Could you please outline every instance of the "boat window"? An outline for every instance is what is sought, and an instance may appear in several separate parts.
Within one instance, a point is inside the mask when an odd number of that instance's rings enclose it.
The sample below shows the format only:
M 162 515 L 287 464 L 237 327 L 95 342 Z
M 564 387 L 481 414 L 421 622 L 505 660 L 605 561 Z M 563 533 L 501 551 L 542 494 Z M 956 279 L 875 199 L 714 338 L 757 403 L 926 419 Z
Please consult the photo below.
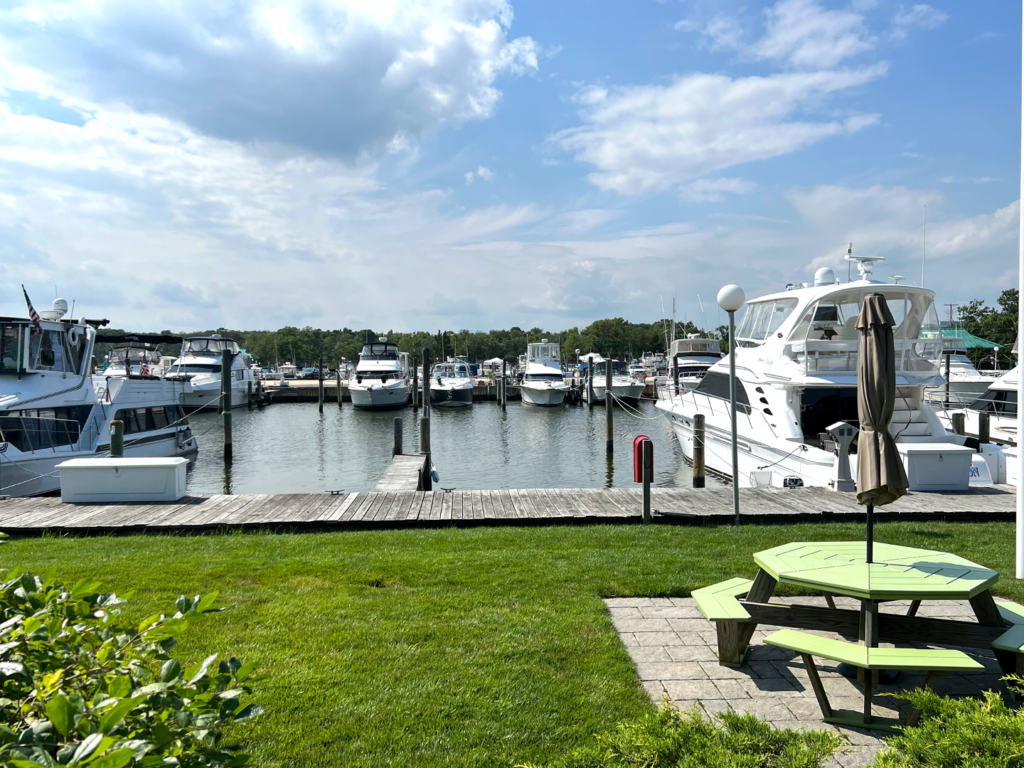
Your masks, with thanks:
M 713 397 L 723 399 L 727 401 L 730 399 L 729 376 L 724 373 L 709 370 L 700 380 L 693 391 Z M 736 393 L 737 411 L 750 413 L 749 401 L 743 383 L 737 378 L 736 383 Z
M 373 360 L 398 360 L 398 349 L 396 345 L 388 343 L 374 343 L 365 345 L 360 354 L 360 359 L 364 361 Z
M 0 413 L 0 443 L 8 443 L 23 452 L 28 452 L 71 445 L 79 441 L 82 425 L 86 422 L 92 406 L 79 407 L 50 409 L 26 409 L 17 411 Z
M 19 373 L 23 358 L 23 347 L 25 324 L 5 324 L 0 325 L 0 374 L 6 374 Z
M 29 341 L 29 353 L 30 367 L 35 370 L 74 373 L 74 367 L 64 343 L 65 333 L 61 330 L 44 330 L 43 334 L 31 333 Z
M 150 417 L 153 422 L 153 429 L 163 429 L 167 427 L 169 422 L 168 421 L 165 409 L 162 407 L 159 407 L 151 409 Z
M 563 381 L 564 379 L 561 374 L 551 373 L 553 374 L 528 374 L 524 377 L 526 381 Z
M 169 425 L 174 425 L 177 423 L 187 424 L 188 423 L 184 416 L 184 412 L 181 406 L 165 406 L 164 411 Z
M 1013 390 L 995 390 L 989 389 L 981 397 L 968 406 L 968 409 L 977 412 L 984 412 L 997 414 L 1010 417 L 1017 417 L 1017 392 Z
M 787 298 L 771 301 L 750 303 L 736 334 L 738 346 L 750 347 L 759 345 L 765 341 L 768 336 L 776 332 L 796 308 L 797 302 L 796 298 Z

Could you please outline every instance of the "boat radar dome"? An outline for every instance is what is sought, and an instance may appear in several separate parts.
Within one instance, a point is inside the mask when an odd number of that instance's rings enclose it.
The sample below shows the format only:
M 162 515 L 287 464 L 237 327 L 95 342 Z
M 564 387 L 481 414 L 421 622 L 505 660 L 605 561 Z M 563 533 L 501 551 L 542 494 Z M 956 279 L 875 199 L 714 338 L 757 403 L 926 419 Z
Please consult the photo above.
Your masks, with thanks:
M 68 311 L 68 304 L 66 300 L 58 298 L 53 301 L 52 309 L 48 310 L 42 310 L 38 313 L 42 319 L 51 320 L 60 320 Z
M 822 267 L 815 272 L 814 279 L 814 285 L 817 287 L 828 285 L 835 283 L 835 276 L 833 270 L 827 267 Z

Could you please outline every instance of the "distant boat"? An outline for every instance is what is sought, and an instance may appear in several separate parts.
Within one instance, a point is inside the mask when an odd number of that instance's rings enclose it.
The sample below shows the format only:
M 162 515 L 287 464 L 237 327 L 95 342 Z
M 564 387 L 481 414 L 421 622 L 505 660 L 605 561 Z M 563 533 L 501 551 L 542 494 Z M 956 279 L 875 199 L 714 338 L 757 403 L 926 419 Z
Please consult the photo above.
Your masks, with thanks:
M 616 400 L 636 403 L 642 395 L 645 385 L 642 381 L 638 381 L 629 375 L 627 366 L 622 362 L 615 360 L 607 360 L 597 353 L 590 353 L 580 357 L 580 362 L 587 364 L 587 376 L 593 380 L 592 390 L 595 404 L 605 402 L 606 374 L 608 364 L 612 366 L 612 393 Z M 591 386 L 585 383 L 583 390 L 583 399 L 589 401 Z
M 181 356 L 175 361 L 167 378 L 182 381 L 189 381 L 192 390 L 182 395 L 182 403 L 188 412 L 218 410 L 221 398 L 221 375 L 223 351 L 228 350 L 231 354 L 231 372 L 230 392 L 232 409 L 244 407 L 248 404 L 249 385 L 255 382 L 248 354 L 241 350 L 234 340 L 216 334 L 212 336 L 191 337 L 184 341 Z
M 721 343 L 717 340 L 700 338 L 695 335 L 684 339 L 677 339 L 671 343 L 669 358 L 669 377 L 674 384 L 676 367 L 678 369 L 680 390 L 685 391 L 697 386 L 710 367 L 722 359 Z
M 545 406 L 555 406 L 563 404 L 568 389 L 560 365 L 560 345 L 543 338 L 540 343 L 529 343 L 523 366 L 524 372 L 520 387 L 521 398 L 523 403 Z
M 432 369 L 429 388 L 431 407 L 464 407 L 471 406 L 473 402 L 473 380 L 470 374 L 469 364 L 463 360 L 455 359 L 447 362 L 435 364 Z
M 397 345 L 383 337 L 377 342 L 369 343 L 363 346 L 356 369 L 354 379 L 349 379 L 349 393 L 353 406 L 358 409 L 377 410 L 400 408 L 410 403 L 410 373 L 409 354 L 399 351 Z

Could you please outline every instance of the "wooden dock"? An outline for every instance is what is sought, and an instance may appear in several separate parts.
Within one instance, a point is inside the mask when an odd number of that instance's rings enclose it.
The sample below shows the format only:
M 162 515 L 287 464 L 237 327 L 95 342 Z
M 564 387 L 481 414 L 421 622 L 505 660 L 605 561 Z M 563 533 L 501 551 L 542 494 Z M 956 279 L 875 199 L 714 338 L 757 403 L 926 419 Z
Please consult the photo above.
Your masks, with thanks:
M 416 454 L 398 454 L 394 456 L 375 488 L 375 492 L 421 491 L 425 489 L 424 480 L 430 469 L 427 463 L 427 455 L 418 453 Z
M 339 529 L 585 523 L 640 523 L 641 495 L 640 489 L 513 489 L 509 490 L 383 491 L 338 494 L 238 495 L 193 496 L 171 504 L 65 504 L 57 497 L 9 499 L 0 501 L 0 531 L 13 535 L 37 535 L 45 531 L 57 533 L 197 532 L 220 529 L 335 530 Z M 853 494 L 835 493 L 823 488 L 796 489 L 741 489 L 741 513 L 746 524 L 863 520 L 864 514 Z M 912 493 L 892 504 L 875 510 L 878 520 L 1009 521 L 1015 517 L 1015 488 L 1008 486 L 975 487 L 964 493 Z M 652 488 L 655 524 L 728 524 L 733 520 L 731 487 L 700 490 Z

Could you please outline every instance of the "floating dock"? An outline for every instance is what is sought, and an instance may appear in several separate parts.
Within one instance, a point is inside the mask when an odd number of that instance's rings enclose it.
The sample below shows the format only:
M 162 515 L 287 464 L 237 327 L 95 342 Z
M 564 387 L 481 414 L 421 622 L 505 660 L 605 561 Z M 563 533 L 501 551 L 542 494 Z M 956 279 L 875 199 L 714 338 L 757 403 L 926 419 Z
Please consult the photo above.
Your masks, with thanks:
M 275 495 L 259 494 L 192 496 L 170 504 L 63 504 L 59 497 L 0 499 L 0 530 L 11 535 L 37 535 L 43 532 L 90 534 L 161 532 L 200 532 L 220 529 L 335 530 L 339 529 L 593 523 L 639 523 L 641 519 L 641 491 L 637 489 L 512 489 L 508 490 L 392 491 Z M 835 493 L 823 488 L 795 489 L 740 489 L 741 520 L 746 524 L 863 521 L 865 509 L 856 503 L 855 494 Z M 911 493 L 890 505 L 875 510 L 877 520 L 1011 521 L 1015 513 L 1015 488 L 1011 486 L 986 486 L 959 493 Z M 651 488 L 655 524 L 729 524 L 733 519 L 731 487 L 698 490 Z

